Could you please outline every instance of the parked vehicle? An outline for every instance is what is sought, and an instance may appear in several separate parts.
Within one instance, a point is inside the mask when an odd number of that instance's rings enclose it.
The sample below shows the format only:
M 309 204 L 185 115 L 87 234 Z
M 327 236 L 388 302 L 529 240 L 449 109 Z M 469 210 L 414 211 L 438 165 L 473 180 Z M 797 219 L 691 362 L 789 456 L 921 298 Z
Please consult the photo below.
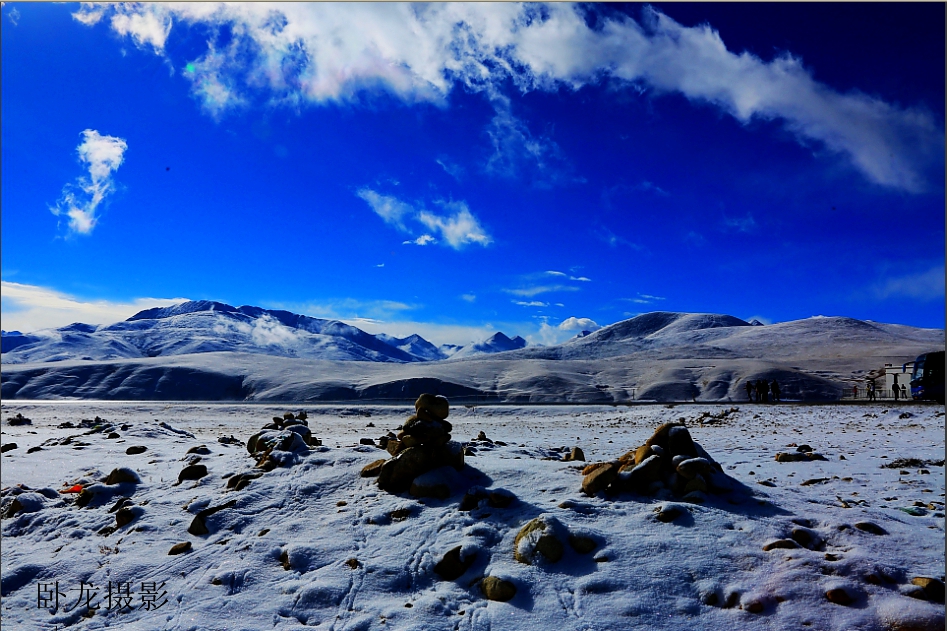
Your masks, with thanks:
M 915 361 L 910 385 L 912 398 L 916 400 L 935 400 L 943 405 L 945 401 L 945 351 L 938 351 L 921 355 Z

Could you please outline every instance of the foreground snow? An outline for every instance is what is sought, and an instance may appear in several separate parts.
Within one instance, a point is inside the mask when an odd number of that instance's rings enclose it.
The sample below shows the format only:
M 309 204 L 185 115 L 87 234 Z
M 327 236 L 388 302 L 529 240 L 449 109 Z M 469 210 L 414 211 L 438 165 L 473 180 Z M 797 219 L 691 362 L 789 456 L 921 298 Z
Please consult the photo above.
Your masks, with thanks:
M 265 473 L 237 492 L 226 488 L 229 477 L 254 469 L 245 447 L 217 441 L 232 435 L 244 441 L 273 416 L 294 409 L 287 406 L 62 402 L 3 402 L 3 444 L 18 443 L 2 457 L 3 507 L 25 484 L 20 511 L 2 522 L 3 627 L 32 629 L 120 627 L 124 629 L 576 629 L 944 629 L 943 606 L 909 597 L 912 577 L 944 578 L 944 466 L 881 467 L 897 459 L 943 461 L 944 414 L 934 406 L 743 406 L 730 415 L 719 405 L 639 406 L 455 407 L 450 414 L 455 440 L 470 441 L 480 432 L 504 445 L 481 442 L 453 483 L 455 494 L 445 501 L 386 494 L 358 471 L 387 453 L 358 441 L 381 436 L 404 422 L 414 407 L 307 406 L 309 428 L 324 442 L 293 465 Z M 589 462 L 615 458 L 643 443 L 660 423 L 684 418 L 693 436 L 744 488 L 694 505 L 668 496 L 585 497 L 580 491 L 582 463 L 560 461 L 570 447 L 580 446 Z M 591 537 L 599 547 L 586 555 L 568 548 L 559 563 L 522 564 L 513 559 L 514 538 L 523 524 L 542 513 L 556 517 L 570 533 Z M 518 499 L 507 508 L 458 509 L 465 488 L 473 485 L 511 491 Z M 458 580 L 440 580 L 433 567 L 456 546 L 476 560 Z M 510 602 L 487 601 L 478 586 L 484 575 L 510 580 L 518 590 Z M 793 528 L 807 529 L 823 546 L 763 551 L 764 544 L 787 537 Z M 130 584 L 132 612 L 105 611 L 108 582 Z M 796 452 L 794 444 L 810 444 L 827 461 L 776 463 L 776 452 Z M 177 484 L 180 471 L 198 456 L 187 451 L 202 444 L 211 452 L 199 457 L 209 475 Z M 167 603 L 152 611 L 142 606 L 142 582 L 164 583 Z M 54 493 L 75 484 L 98 484 L 96 499 L 85 509 L 74 505 L 75 495 Z M 97 416 L 111 424 L 121 437 L 108 439 L 108 432 L 56 427 Z M 37 608 L 38 588 L 59 581 L 60 609 Z M 109 511 L 123 495 L 131 498 L 130 523 L 108 534 L 117 513 Z M 77 604 L 80 582 L 92 583 L 98 609 L 90 618 Z M 100 484 L 116 467 L 128 467 L 140 475 L 141 484 Z M 210 535 L 187 534 L 197 512 L 235 502 L 206 519 Z M 654 511 L 673 503 L 686 512 L 668 523 L 657 520 Z M 829 602 L 824 593 L 842 587 L 854 600 L 849 606 Z M 853 526 L 866 521 L 878 525 L 888 534 L 871 534 Z M 4 420 L 20 412 L 34 424 L 12 427 Z M 193 547 L 181 555 L 167 555 L 172 546 L 186 541 Z M 126 455 L 129 446 L 146 446 L 144 453 Z

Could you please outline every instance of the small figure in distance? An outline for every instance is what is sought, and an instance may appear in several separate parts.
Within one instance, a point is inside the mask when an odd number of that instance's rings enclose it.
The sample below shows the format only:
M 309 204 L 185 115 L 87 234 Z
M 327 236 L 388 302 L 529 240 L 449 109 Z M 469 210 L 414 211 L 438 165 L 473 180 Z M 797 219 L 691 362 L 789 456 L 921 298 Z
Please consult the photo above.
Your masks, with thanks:
M 757 382 L 758 388 L 758 402 L 765 403 L 769 403 L 769 383 L 764 379 L 762 379 Z
M 876 401 L 875 394 L 875 386 L 874 381 L 869 381 L 866 387 L 867 392 L 869 401 Z
M 856 399 L 858 398 L 858 387 L 859 386 L 855 385 L 853 387 L 853 398 Z
M 908 399 L 907 392 L 905 384 L 901 384 L 901 393 L 902 397 L 906 402 Z
M 893 385 L 892 389 L 895 403 L 899 400 L 900 388 L 898 382 L 898 375 L 895 374 L 894 377 Z
M 754 388 L 754 384 L 752 380 L 747 380 L 745 386 L 747 393 L 748 399 L 750 402 L 754 402 L 753 394 Z
M 772 400 L 774 403 L 781 401 L 781 395 L 780 391 L 779 386 L 775 378 L 771 383 L 770 387 L 772 394 Z

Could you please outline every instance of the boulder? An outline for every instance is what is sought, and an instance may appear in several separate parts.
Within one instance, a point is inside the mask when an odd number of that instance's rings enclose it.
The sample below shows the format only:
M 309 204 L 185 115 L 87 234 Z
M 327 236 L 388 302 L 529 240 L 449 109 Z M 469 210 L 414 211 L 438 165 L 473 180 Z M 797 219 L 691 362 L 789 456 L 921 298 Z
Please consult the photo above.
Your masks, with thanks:
M 140 454 L 146 451 L 148 447 L 142 446 L 131 446 L 126 449 L 126 455 L 135 455 Z
M 200 464 L 194 464 L 184 468 L 179 474 L 178 483 L 181 483 L 186 480 L 197 480 L 208 475 L 208 471 L 206 465 Z
M 177 555 L 191 550 L 192 546 L 191 541 L 186 541 L 184 542 L 178 543 L 172 546 L 167 555 Z
M 682 425 L 671 427 L 668 432 L 668 449 L 672 457 L 680 455 L 693 458 L 698 455 L 694 442 L 687 428 Z
M 715 470 L 711 463 L 704 458 L 699 457 L 685 460 L 680 463 L 676 468 L 676 472 L 680 475 L 689 480 L 698 475 L 704 476 L 705 478 Z
M 598 547 L 598 543 L 590 537 L 582 535 L 574 535 L 570 534 L 568 540 L 570 545 L 574 551 L 580 554 L 587 554 L 593 551 Z
M 419 411 L 423 409 L 426 410 L 436 418 L 442 420 L 446 419 L 449 414 L 449 403 L 448 399 L 442 396 L 429 394 L 425 393 L 420 395 L 415 404 L 415 409 Z
M 517 534 L 514 541 L 514 556 L 517 561 L 527 564 L 533 564 L 541 559 L 553 563 L 558 562 L 562 557 L 564 549 L 562 541 L 564 529 L 555 517 L 542 515 L 526 523 Z
M 104 481 L 105 484 L 110 485 L 125 483 L 137 484 L 141 483 L 141 479 L 135 471 L 126 467 L 114 468 Z
M 430 447 L 429 452 L 431 457 L 432 467 L 449 466 L 460 472 L 464 466 L 464 449 L 462 445 L 455 441 L 449 441 L 443 444 Z
M 452 428 L 449 423 L 437 419 L 425 420 L 416 415 L 412 415 L 405 423 L 403 427 L 403 434 L 409 436 L 413 437 L 423 442 L 449 435 Z
M 382 465 L 378 478 L 379 487 L 383 490 L 393 493 L 400 493 L 408 490 L 414 478 L 431 469 L 432 458 L 423 447 L 409 447 L 400 452 Z
M 464 556 L 462 553 L 462 546 L 457 546 L 447 552 L 444 556 L 433 568 L 435 573 L 443 580 L 456 580 L 468 570 L 476 559 L 476 553 L 471 553 Z
M 18 449 L 18 444 L 14 442 L 3 444 L 0 448 L 0 453 L 5 453 L 14 449 Z
M 845 606 L 851 605 L 855 599 L 843 588 L 839 587 L 840 588 L 829 589 L 825 594 L 826 598 L 833 603 Z
M 584 452 L 578 447 L 574 447 L 569 454 L 566 455 L 563 460 L 566 461 L 585 461 Z
M 428 497 L 443 500 L 448 498 L 451 494 L 450 484 L 444 470 L 438 469 L 433 470 L 415 477 L 410 486 L 410 494 L 415 497 Z M 448 468 L 447 471 L 453 471 Z
M 516 594 L 517 590 L 515 585 L 511 582 L 492 576 L 488 576 L 482 580 L 480 586 L 486 598 L 490 600 L 504 602 L 511 600 Z
M 944 582 L 936 578 L 928 577 L 914 577 L 911 581 L 912 584 L 922 588 L 924 599 L 941 604 L 945 603 L 945 587 Z
M 377 477 L 380 473 L 382 467 L 386 461 L 385 459 L 381 459 L 373 462 L 363 467 L 360 473 L 360 477 Z
M 591 496 L 603 490 L 614 482 L 618 476 L 619 466 L 619 462 L 608 462 L 596 468 L 584 477 L 582 484 L 582 489 L 584 493 Z

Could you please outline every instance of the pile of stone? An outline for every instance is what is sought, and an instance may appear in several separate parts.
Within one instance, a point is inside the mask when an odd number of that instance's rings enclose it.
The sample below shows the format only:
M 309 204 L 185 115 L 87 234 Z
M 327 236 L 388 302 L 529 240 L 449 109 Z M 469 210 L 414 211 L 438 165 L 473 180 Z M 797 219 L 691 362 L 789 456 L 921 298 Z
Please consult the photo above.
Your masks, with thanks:
M 775 459 L 778 462 L 803 462 L 817 460 L 825 461 L 828 460 L 826 457 L 813 451 L 812 447 L 806 444 L 797 446 L 796 452 L 780 452 L 776 454 Z
M 295 413 L 289 412 L 284 413 L 282 417 L 273 417 L 271 422 L 265 425 L 260 431 L 249 438 L 246 446 L 249 453 L 257 458 L 257 467 L 268 471 L 280 466 L 285 466 L 295 461 L 294 454 L 308 452 L 309 448 L 322 445 L 321 441 L 313 435 L 308 425 L 306 412 Z
M 464 467 L 464 450 L 462 444 L 451 440 L 452 425 L 446 420 L 449 414 L 449 402 L 445 397 L 422 393 L 415 403 L 416 413 L 407 419 L 398 434 L 384 441 L 384 447 L 392 457 L 375 461 L 362 469 L 361 477 L 377 477 L 379 488 L 391 493 L 410 492 L 417 497 L 435 497 L 443 499 L 451 494 L 450 481 L 438 469 L 449 466 L 459 471 Z
M 594 495 L 602 491 L 609 493 L 633 493 L 652 495 L 666 489 L 686 501 L 698 503 L 705 501 L 707 493 L 725 493 L 734 489 L 733 481 L 723 473 L 722 467 L 694 440 L 682 421 L 660 425 L 645 444 L 625 454 L 615 461 L 594 463 L 584 467 L 582 489 L 587 495 Z

